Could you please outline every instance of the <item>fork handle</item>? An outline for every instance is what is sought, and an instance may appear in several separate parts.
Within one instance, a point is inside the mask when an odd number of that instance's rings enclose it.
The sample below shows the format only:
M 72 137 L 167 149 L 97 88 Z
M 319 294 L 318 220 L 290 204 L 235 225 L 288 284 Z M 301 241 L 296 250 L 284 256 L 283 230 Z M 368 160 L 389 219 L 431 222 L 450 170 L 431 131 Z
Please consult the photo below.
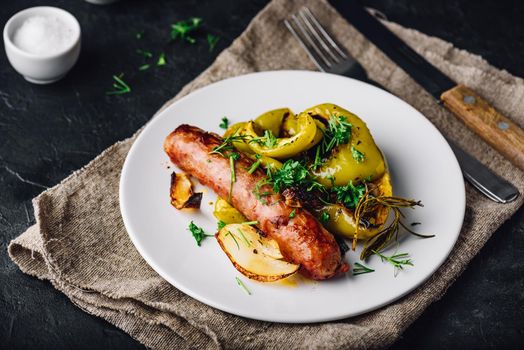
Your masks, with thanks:
M 461 84 L 458 85 L 444 92 L 441 96 L 441 102 L 470 128 L 495 149 L 515 165 L 524 171 L 524 131 L 516 124 L 496 110 L 486 101 L 472 90 Z

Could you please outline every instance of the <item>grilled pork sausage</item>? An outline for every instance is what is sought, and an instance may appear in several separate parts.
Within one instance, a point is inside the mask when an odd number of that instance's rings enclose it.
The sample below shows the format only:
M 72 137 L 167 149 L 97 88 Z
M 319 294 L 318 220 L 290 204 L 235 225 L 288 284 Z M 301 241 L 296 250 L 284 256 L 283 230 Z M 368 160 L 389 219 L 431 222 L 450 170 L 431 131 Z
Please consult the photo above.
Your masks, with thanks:
M 283 256 L 288 261 L 300 265 L 300 272 L 307 277 L 318 280 L 327 279 L 339 273 L 347 272 L 349 268 L 348 264 L 342 261 L 342 257 L 338 246 L 332 234 L 323 227 L 312 214 L 301 208 L 293 208 L 286 205 L 283 197 L 279 193 L 274 193 L 270 185 L 262 185 L 256 192 L 257 183 L 265 178 L 265 172 L 260 168 L 251 174 L 246 171 L 253 163 L 246 155 L 242 154 L 235 164 L 236 181 L 232 185 L 231 199 L 232 205 L 250 220 L 259 221 L 259 228 L 278 243 Z M 229 159 L 219 154 L 209 154 L 212 150 L 224 141 L 217 135 L 189 125 L 181 125 L 168 135 L 164 143 L 164 149 L 170 158 L 177 166 L 197 179 L 203 184 L 211 188 L 222 198 L 230 197 L 231 174 Z M 290 219 L 290 214 L 295 209 L 295 215 Z M 267 194 L 260 198 L 260 193 Z

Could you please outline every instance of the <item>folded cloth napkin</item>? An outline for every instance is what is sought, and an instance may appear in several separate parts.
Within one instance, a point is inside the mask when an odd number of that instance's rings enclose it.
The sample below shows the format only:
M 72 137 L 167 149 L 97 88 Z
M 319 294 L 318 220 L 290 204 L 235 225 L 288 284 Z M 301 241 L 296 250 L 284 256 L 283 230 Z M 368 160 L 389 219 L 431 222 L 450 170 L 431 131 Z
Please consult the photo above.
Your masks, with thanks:
M 389 346 L 421 314 L 428 305 L 441 297 L 495 230 L 523 204 L 524 196 L 511 204 L 503 205 L 492 202 L 467 185 L 467 207 L 464 225 L 455 247 L 446 261 L 430 279 L 412 293 L 390 305 L 364 315 L 334 322 L 306 325 L 283 324 L 255 321 L 231 315 L 209 307 L 187 296 L 166 282 L 148 266 L 135 249 L 126 232 L 120 215 L 118 194 L 119 176 L 126 155 L 137 135 L 110 147 L 85 167 L 34 199 L 36 224 L 10 243 L 9 254 L 25 273 L 48 280 L 84 311 L 104 318 L 147 346 L 156 349 L 215 348 L 373 348 Z M 203 73 L 179 93 L 175 99 L 209 83 L 233 76 L 256 71 L 287 69 L 315 69 L 299 45 L 285 29 L 282 20 L 306 4 L 355 58 L 362 63 L 372 78 L 419 110 L 445 134 L 493 170 L 510 181 L 524 193 L 524 174 L 495 152 L 441 107 L 409 77 L 371 44 L 324 1 L 299 1 L 273 0 L 256 16 L 242 35 Z M 383 22 L 418 52 L 450 77 L 475 89 L 498 109 L 522 126 L 524 121 L 524 81 L 491 66 L 479 57 L 455 48 L 451 44 L 390 22 Z

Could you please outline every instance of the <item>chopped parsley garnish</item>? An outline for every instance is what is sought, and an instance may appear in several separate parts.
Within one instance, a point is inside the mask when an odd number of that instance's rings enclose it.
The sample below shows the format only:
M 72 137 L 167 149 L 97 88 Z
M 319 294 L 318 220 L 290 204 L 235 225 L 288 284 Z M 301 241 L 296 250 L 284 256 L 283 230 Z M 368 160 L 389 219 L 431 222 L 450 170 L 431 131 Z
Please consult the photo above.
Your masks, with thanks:
M 202 245 L 201 244 L 201 241 L 207 236 L 214 236 L 212 235 L 206 234 L 204 230 L 201 228 L 197 226 L 191 221 L 188 228 L 192 234 L 198 246 Z
M 250 175 L 251 174 L 257 170 L 261 163 L 261 159 L 260 161 L 261 156 L 258 154 L 255 155 L 256 160 L 250 167 L 247 171 Z
M 217 229 L 220 230 L 227 225 L 226 224 L 224 221 L 220 220 L 217 223 Z
M 264 145 L 268 148 L 273 148 L 276 146 L 277 142 L 277 138 L 273 134 L 271 130 L 265 130 L 264 133 L 264 138 L 265 140 Z
M 188 35 L 190 33 L 194 31 L 199 28 L 202 22 L 202 19 L 197 17 L 193 17 L 186 20 L 180 21 L 175 23 L 171 25 L 171 37 L 174 41 L 178 38 L 182 39 L 192 44 L 196 43 L 196 39 Z
M 107 95 L 119 95 L 131 92 L 131 88 L 123 79 L 124 74 L 122 73 L 117 76 L 118 75 L 113 75 L 113 80 L 115 81 L 112 86 L 114 90 L 106 92 Z
M 156 65 L 158 66 L 162 66 L 166 65 L 167 61 L 166 63 L 165 53 L 161 53 L 157 61 Z
M 352 124 L 348 122 L 346 117 L 331 115 L 328 121 L 328 126 L 324 133 L 321 143 L 317 147 L 315 154 L 315 158 L 312 167 L 313 169 L 317 169 L 330 154 L 334 148 L 342 144 L 347 144 L 351 137 Z
M 318 182 L 315 179 L 301 162 L 295 160 L 289 159 L 282 166 L 282 167 L 275 172 L 268 181 L 268 183 L 272 184 L 274 192 L 279 192 L 283 189 L 293 186 L 300 186 L 305 188 L 309 191 L 315 188 L 320 189 L 324 189 L 324 187 Z
M 207 41 L 209 48 L 209 52 L 212 52 L 214 49 L 217 43 L 220 38 L 217 36 L 211 34 L 207 34 Z
M 335 194 L 338 202 L 342 203 L 345 206 L 350 209 L 355 209 L 360 199 L 363 197 L 366 192 L 366 185 L 362 184 L 353 185 L 351 180 L 348 185 L 342 186 L 333 186 L 332 190 Z
M 229 121 L 227 117 L 224 116 L 221 120 L 221 124 L 220 122 L 219 127 L 223 129 L 227 129 L 229 125 Z
M 235 163 L 236 160 L 240 159 L 240 154 L 235 152 L 233 152 L 229 155 L 230 167 L 231 176 L 230 181 L 230 186 L 229 197 L 228 202 L 231 202 L 232 193 L 233 187 L 233 183 L 236 182 Z
M 153 56 L 153 55 L 150 51 L 146 51 L 139 49 L 137 49 L 137 53 L 142 55 L 146 58 L 152 58 Z
M 294 209 L 290 212 L 289 217 L 290 218 L 294 218 L 296 214 L 296 209 Z
M 369 273 L 376 271 L 358 262 L 355 262 L 354 265 L 355 266 L 353 269 L 353 275 L 357 275 Z
M 251 295 L 251 293 L 244 284 L 238 277 L 235 277 L 237 284 L 247 295 Z
M 365 157 L 364 153 L 361 152 L 353 146 L 352 145 L 351 150 L 352 156 L 354 160 L 358 163 L 360 163 L 364 162 L 365 158 Z
M 322 212 L 320 216 L 320 218 L 319 218 L 322 223 L 327 223 L 325 222 L 329 221 L 330 217 L 329 213 L 325 212 Z

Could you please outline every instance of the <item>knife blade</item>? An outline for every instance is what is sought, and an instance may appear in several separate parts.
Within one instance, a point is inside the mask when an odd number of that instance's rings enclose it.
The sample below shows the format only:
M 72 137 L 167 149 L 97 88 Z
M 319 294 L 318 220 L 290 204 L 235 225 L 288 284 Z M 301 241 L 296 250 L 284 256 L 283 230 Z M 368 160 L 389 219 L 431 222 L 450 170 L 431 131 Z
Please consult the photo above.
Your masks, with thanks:
M 355 0 L 330 0 L 331 4 L 358 30 L 400 67 L 439 102 L 465 123 L 467 127 L 474 131 L 485 141 L 520 169 L 524 171 L 524 131 L 515 123 L 494 109 L 481 97 L 463 84 L 458 84 L 445 75 L 433 66 L 390 31 L 379 21 L 369 13 Z

